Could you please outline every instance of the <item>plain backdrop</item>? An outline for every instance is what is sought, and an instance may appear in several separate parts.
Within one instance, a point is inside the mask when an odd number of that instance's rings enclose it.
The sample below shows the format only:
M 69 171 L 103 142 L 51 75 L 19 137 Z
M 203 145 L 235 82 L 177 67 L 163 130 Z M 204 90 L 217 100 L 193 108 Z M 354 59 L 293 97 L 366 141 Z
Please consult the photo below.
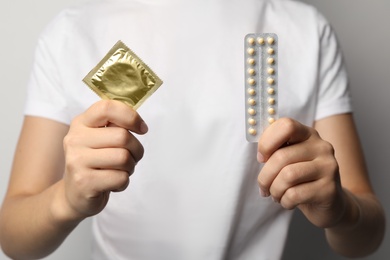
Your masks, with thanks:
M 390 0 L 304 0 L 303 1 L 316 6 L 328 18 L 338 35 L 344 54 L 349 72 L 355 111 L 355 117 L 365 153 L 368 166 L 374 188 L 385 208 L 387 216 L 390 216 L 390 203 L 387 199 L 390 195 L 390 176 L 388 168 L 390 141 L 389 135 L 390 131 L 389 115 L 390 107 L 390 53 L 389 49 L 390 35 Z M 2 201 L 5 193 L 12 163 L 13 156 L 23 117 L 22 113 L 25 99 L 26 87 L 32 62 L 34 48 L 39 34 L 48 21 L 54 17 L 60 9 L 70 5 L 81 3 L 87 0 L 39 0 L 29 1 L 15 0 L 9 1 L 1 0 L 0 7 L 0 113 L 3 124 L 0 128 L 0 200 Z M 292 223 L 286 249 L 284 255 L 283 260 L 313 260 L 345 259 L 334 255 L 328 248 L 323 237 L 323 231 L 308 224 L 297 210 Z M 90 220 L 86 220 L 76 229 L 59 249 L 46 259 L 64 260 L 75 259 L 89 259 L 90 245 Z M 390 239 L 387 233 L 385 239 L 380 249 L 372 255 L 361 259 L 379 260 L 390 259 Z M 8 259 L 4 254 L 0 253 L 0 260 Z

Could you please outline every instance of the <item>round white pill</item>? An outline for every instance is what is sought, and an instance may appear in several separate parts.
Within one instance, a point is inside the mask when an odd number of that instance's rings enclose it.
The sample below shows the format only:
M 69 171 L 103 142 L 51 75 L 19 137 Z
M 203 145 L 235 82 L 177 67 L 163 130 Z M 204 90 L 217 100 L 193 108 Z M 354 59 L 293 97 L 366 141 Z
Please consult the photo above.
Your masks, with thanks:
M 250 57 L 247 61 L 249 65 L 255 65 L 256 61 L 255 63 L 255 59 L 251 58 Z
M 265 42 L 264 38 L 261 37 L 257 38 L 257 40 L 258 44 L 263 45 Z
M 249 99 L 248 100 L 248 104 L 252 106 L 256 105 L 256 100 L 252 98 L 251 98 Z
M 248 130 L 249 134 L 254 135 L 258 134 L 257 133 L 257 131 L 253 128 L 249 128 Z
M 275 109 L 271 107 L 269 109 L 268 107 L 268 112 L 270 115 L 274 115 L 275 113 Z
M 248 47 L 247 52 L 249 55 L 254 55 L 255 53 L 255 49 L 253 48 L 249 48 Z
M 275 118 L 270 117 L 269 119 L 268 117 L 268 121 L 270 125 L 271 124 L 275 122 L 276 121 Z
M 256 73 L 255 69 L 251 68 L 248 69 L 248 74 L 252 76 L 254 76 Z
M 252 85 L 252 86 L 256 84 L 256 83 L 255 79 L 251 78 L 248 79 L 248 84 Z
M 248 114 L 253 115 L 257 114 L 256 113 L 256 110 L 252 108 L 249 108 L 248 110 Z
M 253 45 L 254 45 L 255 41 L 255 40 L 253 37 L 249 37 L 247 40 L 248 44 Z
M 248 94 L 252 96 L 256 95 L 256 90 L 252 88 L 249 88 L 248 90 Z
M 268 74 L 271 75 L 275 74 L 275 72 L 274 68 L 268 68 L 267 71 Z
M 256 120 L 253 118 L 249 118 L 248 120 L 248 124 L 252 125 L 252 126 L 256 125 Z
M 273 88 L 268 88 L 267 91 L 268 94 L 273 95 L 275 94 L 275 89 Z
M 268 79 L 267 77 L 267 82 L 269 85 L 273 85 L 275 82 L 275 80 L 273 78 L 269 77 Z

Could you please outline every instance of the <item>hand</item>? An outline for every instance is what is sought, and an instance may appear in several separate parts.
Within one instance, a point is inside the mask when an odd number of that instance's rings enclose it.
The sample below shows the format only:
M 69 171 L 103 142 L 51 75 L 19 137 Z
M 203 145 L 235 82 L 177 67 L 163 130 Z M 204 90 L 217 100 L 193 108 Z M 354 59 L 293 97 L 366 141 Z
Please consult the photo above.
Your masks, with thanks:
M 266 162 L 258 176 L 258 180 L 260 191 L 263 196 L 271 196 L 275 201 L 280 203 L 285 209 L 291 209 L 298 207 L 309 220 L 316 226 L 325 228 L 335 225 L 344 213 L 345 205 L 345 194 L 341 188 L 338 164 L 334 155 L 334 150 L 331 144 L 321 139 L 321 138 L 315 129 L 303 125 L 296 121 L 283 117 L 267 128 L 261 137 L 258 144 L 258 158 L 259 162 Z
M 75 118 L 72 122 L 68 133 L 64 140 L 65 160 L 66 158 L 64 181 L 64 188 L 65 208 L 69 209 L 68 216 L 73 219 L 78 219 L 87 217 L 99 213 L 106 205 L 111 191 L 123 191 L 129 185 L 129 176 L 133 173 L 135 165 L 143 156 L 143 147 L 140 143 L 129 131 L 144 135 L 147 131 L 147 126 L 138 114 L 138 113 L 126 105 L 118 101 L 111 101 L 103 100 L 92 105 L 87 111 Z

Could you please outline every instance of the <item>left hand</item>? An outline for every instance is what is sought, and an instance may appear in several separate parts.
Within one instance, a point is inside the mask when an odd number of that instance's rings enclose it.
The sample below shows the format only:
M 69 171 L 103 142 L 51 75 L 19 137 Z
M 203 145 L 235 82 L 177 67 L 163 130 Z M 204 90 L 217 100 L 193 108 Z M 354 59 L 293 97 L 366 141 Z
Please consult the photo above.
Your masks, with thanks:
M 321 138 L 316 130 L 286 117 L 278 120 L 266 129 L 260 139 L 258 145 L 258 160 L 265 163 L 261 171 L 258 176 L 258 180 L 260 191 L 263 196 L 270 196 L 283 207 L 287 209 L 299 208 L 311 223 L 321 228 L 331 227 L 336 224 L 343 215 L 345 210 L 345 194 L 341 186 L 338 164 L 334 154 L 334 149 L 332 145 Z

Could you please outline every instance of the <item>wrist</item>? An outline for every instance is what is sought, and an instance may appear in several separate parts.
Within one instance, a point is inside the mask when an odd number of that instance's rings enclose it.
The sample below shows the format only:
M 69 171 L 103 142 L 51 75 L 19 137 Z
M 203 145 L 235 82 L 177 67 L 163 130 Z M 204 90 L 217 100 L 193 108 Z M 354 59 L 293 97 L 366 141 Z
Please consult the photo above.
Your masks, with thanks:
M 347 190 L 343 189 L 343 196 L 342 198 L 344 202 L 344 208 L 340 218 L 339 219 L 330 229 L 339 230 L 337 229 L 344 230 L 352 230 L 356 228 L 359 224 L 361 221 L 361 217 L 362 215 L 360 203 L 357 197 Z
M 51 223 L 57 227 L 62 227 L 66 229 L 72 229 L 78 225 L 85 217 L 81 217 L 69 204 L 67 201 L 65 193 L 64 182 L 65 181 L 61 180 L 52 186 L 54 190 L 53 199 L 50 207 L 50 211 Z

